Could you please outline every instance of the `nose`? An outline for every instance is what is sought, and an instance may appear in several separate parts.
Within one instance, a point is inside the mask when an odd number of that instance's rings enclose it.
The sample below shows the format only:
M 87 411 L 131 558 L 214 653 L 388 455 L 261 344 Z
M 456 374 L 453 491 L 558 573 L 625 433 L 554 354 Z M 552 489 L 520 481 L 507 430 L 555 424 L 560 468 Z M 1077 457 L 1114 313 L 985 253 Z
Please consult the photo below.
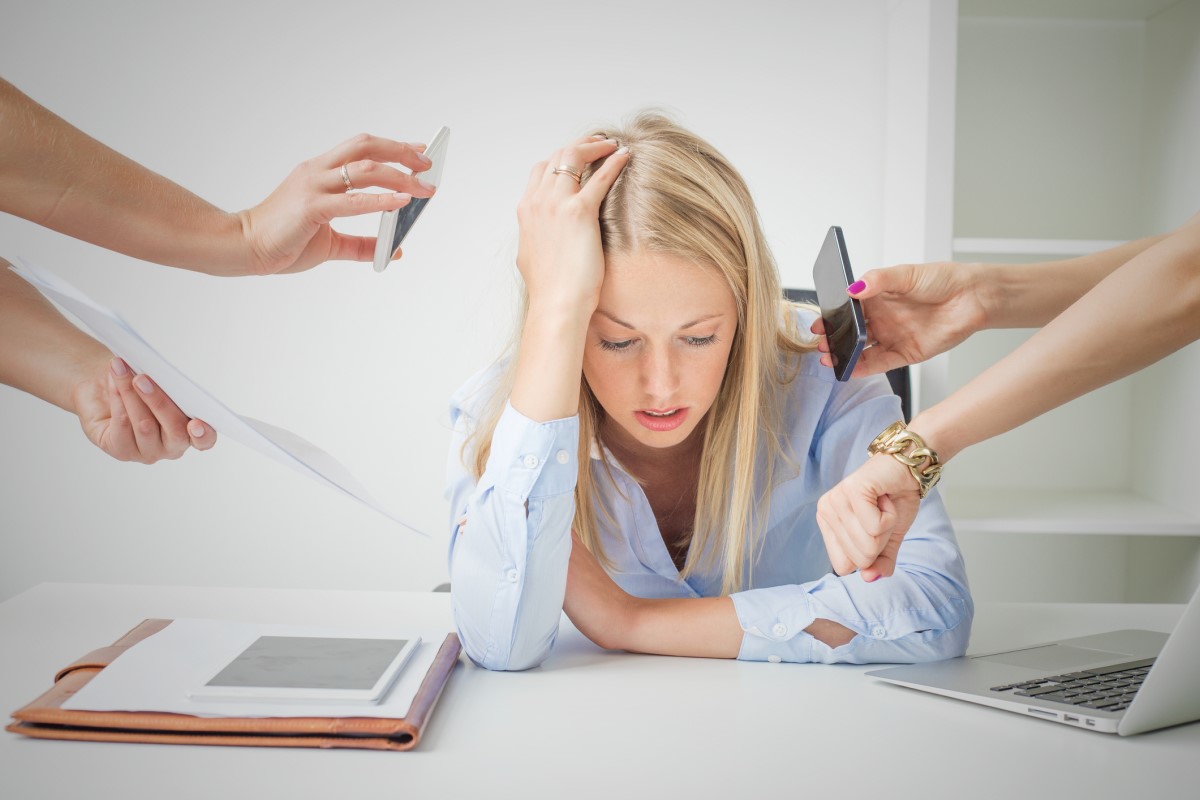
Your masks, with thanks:
M 642 388 L 650 406 L 657 408 L 669 407 L 675 399 L 680 386 L 679 363 L 669 347 L 657 346 L 647 348 L 643 357 L 641 367 Z

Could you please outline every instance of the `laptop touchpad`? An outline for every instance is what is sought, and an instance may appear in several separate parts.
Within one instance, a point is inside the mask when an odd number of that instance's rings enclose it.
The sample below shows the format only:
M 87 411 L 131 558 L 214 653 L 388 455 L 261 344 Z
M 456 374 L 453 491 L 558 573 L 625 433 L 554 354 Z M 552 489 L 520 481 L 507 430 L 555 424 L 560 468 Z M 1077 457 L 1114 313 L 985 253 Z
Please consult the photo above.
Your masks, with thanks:
M 1067 645 L 1053 644 L 1029 649 L 979 657 L 977 660 L 994 662 L 1017 666 L 1050 671 L 1061 671 L 1127 659 L 1129 655 L 1075 647 Z

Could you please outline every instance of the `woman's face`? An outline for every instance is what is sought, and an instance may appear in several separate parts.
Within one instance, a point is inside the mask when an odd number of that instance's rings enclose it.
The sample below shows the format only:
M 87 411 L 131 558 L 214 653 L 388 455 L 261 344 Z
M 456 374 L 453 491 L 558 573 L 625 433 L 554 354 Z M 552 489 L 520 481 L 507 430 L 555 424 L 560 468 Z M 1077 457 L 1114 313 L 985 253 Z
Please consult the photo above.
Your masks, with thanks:
M 676 256 L 645 252 L 608 258 L 599 304 L 589 324 L 582 371 L 607 416 L 605 432 L 627 447 L 668 448 L 686 441 L 713 405 L 721 386 L 738 322 L 733 294 L 716 270 Z

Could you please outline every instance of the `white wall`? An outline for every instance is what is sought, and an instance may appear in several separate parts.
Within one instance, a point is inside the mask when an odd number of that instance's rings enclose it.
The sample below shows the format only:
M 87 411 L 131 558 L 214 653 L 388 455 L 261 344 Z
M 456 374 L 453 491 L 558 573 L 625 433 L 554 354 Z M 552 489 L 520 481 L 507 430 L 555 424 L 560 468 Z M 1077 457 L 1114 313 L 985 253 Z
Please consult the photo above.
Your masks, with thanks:
M 41 103 L 106 143 L 229 210 L 259 201 L 298 163 L 361 131 L 419 141 L 445 123 L 454 130 L 442 191 L 407 244 L 405 259 L 379 276 L 363 265 L 333 264 L 296 277 L 220 280 L 139 263 L 0 215 L 0 255 L 22 255 L 55 270 L 125 315 L 160 350 L 235 410 L 293 430 L 338 457 L 374 493 L 404 507 L 433 536 L 425 540 L 233 443 L 154 467 L 120 464 L 94 450 L 68 414 L 0 386 L 0 599 L 45 580 L 285 587 L 428 589 L 445 578 L 442 483 L 447 441 L 445 400 L 460 381 L 491 358 L 508 327 L 517 200 L 531 164 L 590 126 L 650 105 L 664 106 L 727 153 L 750 182 L 788 285 L 808 285 L 811 258 L 830 223 L 844 226 L 856 265 L 879 262 L 883 215 L 886 4 L 874 2 L 610 3 L 346 2 L 0 2 L 0 73 Z M 341 222 L 344 231 L 374 233 L 372 218 Z

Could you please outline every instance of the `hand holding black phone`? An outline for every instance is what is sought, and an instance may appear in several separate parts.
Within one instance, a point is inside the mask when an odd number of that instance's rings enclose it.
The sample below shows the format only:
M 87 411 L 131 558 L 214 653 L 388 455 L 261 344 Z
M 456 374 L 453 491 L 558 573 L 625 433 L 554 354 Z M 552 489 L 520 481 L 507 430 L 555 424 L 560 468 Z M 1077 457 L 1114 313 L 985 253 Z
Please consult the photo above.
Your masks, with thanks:
M 866 325 L 860 301 L 851 297 L 846 291 L 854 280 L 841 227 L 831 226 L 813 267 L 813 277 L 835 376 L 838 381 L 848 381 L 866 344 L 867 338 Z

